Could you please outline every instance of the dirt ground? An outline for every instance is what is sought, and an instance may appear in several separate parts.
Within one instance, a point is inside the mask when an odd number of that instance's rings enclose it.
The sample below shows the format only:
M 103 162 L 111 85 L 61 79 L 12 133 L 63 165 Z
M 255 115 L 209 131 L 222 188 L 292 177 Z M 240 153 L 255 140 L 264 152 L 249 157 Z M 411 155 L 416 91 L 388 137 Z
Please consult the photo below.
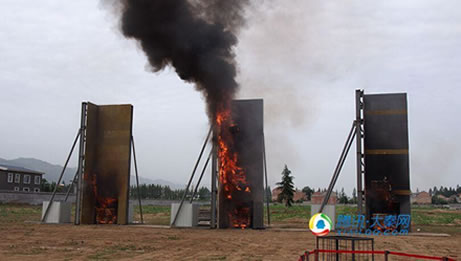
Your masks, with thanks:
M 90 260 L 94 259 L 127 260 L 297 260 L 300 254 L 315 247 L 315 237 L 308 231 L 303 232 L 283 231 L 277 229 L 255 230 L 221 230 L 199 229 L 177 229 L 159 228 L 151 226 L 132 225 L 128 226 L 108 225 L 92 226 L 54 225 L 26 224 L 0 224 L 0 260 Z M 375 237 L 375 250 L 389 250 L 426 255 L 443 256 L 449 256 L 461 261 L 461 234 L 455 234 L 448 237 L 408 236 L 394 237 Z M 390 260 L 410 260 L 393 258 Z M 378 257 L 374 260 L 383 260 Z

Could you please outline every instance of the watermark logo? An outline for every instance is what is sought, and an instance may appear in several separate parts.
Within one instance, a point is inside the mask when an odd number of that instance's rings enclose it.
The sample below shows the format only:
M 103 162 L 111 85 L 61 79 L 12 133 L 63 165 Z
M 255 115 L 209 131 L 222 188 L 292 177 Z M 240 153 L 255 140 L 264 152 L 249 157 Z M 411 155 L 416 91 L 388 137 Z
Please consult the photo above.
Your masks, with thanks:
M 338 215 L 336 226 L 336 232 L 340 235 L 352 236 L 355 235 L 368 235 L 366 236 L 375 235 L 383 235 L 387 236 L 390 235 L 394 236 L 399 235 L 408 235 L 408 231 L 410 227 L 411 221 L 411 215 L 382 215 L 378 214 L 373 216 L 367 221 L 364 215 L 350 216 L 352 215 Z
M 319 236 L 323 236 L 327 235 L 330 231 L 332 226 L 332 222 L 330 218 L 326 215 L 322 213 L 318 213 L 314 215 L 310 218 L 309 224 L 309 228 L 314 235 Z

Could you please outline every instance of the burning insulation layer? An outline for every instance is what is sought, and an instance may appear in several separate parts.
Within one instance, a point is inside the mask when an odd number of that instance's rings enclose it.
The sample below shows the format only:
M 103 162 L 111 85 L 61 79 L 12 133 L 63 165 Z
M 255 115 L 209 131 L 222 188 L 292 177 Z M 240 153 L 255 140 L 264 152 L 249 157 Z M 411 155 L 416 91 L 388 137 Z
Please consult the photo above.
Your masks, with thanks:
M 218 222 L 219 228 L 227 228 L 231 227 L 238 228 L 264 228 L 263 211 L 263 120 L 263 100 L 233 100 L 230 110 L 217 113 L 216 123 L 217 129 L 215 134 L 218 148 L 217 152 L 219 177 L 218 202 Z

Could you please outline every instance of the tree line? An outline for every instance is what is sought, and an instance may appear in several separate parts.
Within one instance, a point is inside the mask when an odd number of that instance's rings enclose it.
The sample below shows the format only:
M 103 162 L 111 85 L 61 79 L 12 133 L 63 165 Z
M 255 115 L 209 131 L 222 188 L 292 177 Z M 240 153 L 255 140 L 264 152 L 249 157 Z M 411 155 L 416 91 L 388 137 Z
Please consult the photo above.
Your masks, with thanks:
M 446 204 L 451 202 L 449 201 L 456 201 L 448 199 L 449 198 L 454 195 L 460 194 L 461 192 L 461 188 L 459 184 L 455 188 L 449 187 L 445 187 L 441 186 L 438 188 L 435 186 L 428 191 L 428 192 L 432 198 L 431 197 L 432 203 L 433 204 Z M 447 198 L 447 200 L 444 199 L 438 196 L 442 196 L 446 198 Z M 416 191 L 419 192 L 419 190 Z
M 172 189 L 168 186 L 159 185 L 155 184 L 141 184 L 139 187 L 139 194 L 142 199 L 149 199 L 172 200 L 181 200 L 185 192 L 185 189 Z M 209 189 L 205 187 L 201 187 L 197 192 L 195 196 L 194 195 L 194 200 L 209 200 L 211 196 L 211 193 Z M 130 198 L 138 198 L 138 190 L 137 186 L 133 185 L 130 190 Z M 189 191 L 186 198 L 191 199 L 193 192 Z
M 173 189 L 168 186 L 164 186 L 155 184 L 141 184 L 139 188 L 141 199 L 148 199 L 171 200 L 181 200 L 184 194 L 185 189 Z M 195 195 L 193 200 L 209 200 L 211 197 L 211 193 L 209 189 L 205 187 L 200 187 Z M 56 187 L 56 182 L 48 182 L 44 177 L 41 182 L 40 188 L 41 192 L 53 192 Z M 67 184 L 63 181 L 60 186 L 57 187 L 57 193 L 66 193 L 71 185 Z M 138 198 L 138 190 L 136 185 L 132 185 L 130 188 L 130 198 Z M 189 191 L 186 198 L 191 199 L 193 192 Z M 70 192 L 73 193 L 73 188 Z

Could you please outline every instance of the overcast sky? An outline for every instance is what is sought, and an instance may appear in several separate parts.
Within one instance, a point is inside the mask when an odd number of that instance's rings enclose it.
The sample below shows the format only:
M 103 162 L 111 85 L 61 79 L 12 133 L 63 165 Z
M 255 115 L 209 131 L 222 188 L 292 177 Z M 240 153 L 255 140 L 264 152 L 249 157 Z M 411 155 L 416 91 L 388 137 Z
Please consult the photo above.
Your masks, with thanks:
M 354 116 L 354 89 L 361 88 L 367 93 L 407 92 L 409 99 L 411 184 L 412 190 L 429 188 L 435 185 L 453 186 L 461 182 L 460 174 L 461 91 L 461 2 L 457 0 L 389 0 L 375 1 L 271 0 L 248 10 L 248 21 L 239 38 L 240 42 L 236 50 L 239 66 L 240 98 L 265 98 L 265 130 L 270 184 L 279 181 L 283 165 L 287 163 L 295 178 L 295 186 L 327 187 Z M 56 0 L 1 0 L 0 16 L 0 158 L 32 157 L 63 165 L 79 125 L 81 101 L 91 101 L 98 104 L 130 103 L 134 105 L 134 129 L 140 175 L 154 179 L 164 179 L 180 184 L 186 184 L 208 126 L 204 101 L 191 85 L 182 82 L 171 69 L 154 75 L 146 69 L 146 58 L 133 41 L 124 39 L 118 31 L 116 18 L 95 0 L 66 1 Z M 345 187 L 349 194 L 355 184 L 355 156 L 352 152 L 339 179 L 337 188 Z

